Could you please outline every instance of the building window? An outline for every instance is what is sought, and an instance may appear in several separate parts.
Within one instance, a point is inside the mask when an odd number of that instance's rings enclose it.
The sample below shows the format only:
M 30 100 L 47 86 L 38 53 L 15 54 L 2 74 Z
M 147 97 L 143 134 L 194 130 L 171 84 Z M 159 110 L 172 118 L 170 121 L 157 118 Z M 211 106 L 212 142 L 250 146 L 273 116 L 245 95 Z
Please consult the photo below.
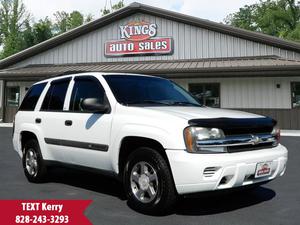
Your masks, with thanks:
M 189 84 L 189 91 L 198 99 L 200 103 L 206 106 L 211 107 L 219 108 L 220 106 L 220 84 L 218 83 L 196 83 L 194 84 Z
M 291 84 L 292 98 L 292 108 L 300 108 L 300 82 L 294 82 Z
M 19 106 L 20 94 L 20 87 L 7 87 L 7 90 L 6 95 L 7 93 L 6 102 L 6 106 L 11 107 L 17 107 Z

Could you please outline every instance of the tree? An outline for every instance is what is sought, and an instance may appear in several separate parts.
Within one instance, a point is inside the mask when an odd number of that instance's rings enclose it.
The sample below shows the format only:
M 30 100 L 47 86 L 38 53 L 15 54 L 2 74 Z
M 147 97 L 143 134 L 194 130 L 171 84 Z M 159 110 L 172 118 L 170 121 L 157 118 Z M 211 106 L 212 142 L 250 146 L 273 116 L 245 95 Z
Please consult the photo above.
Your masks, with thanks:
M 34 45 L 35 44 L 35 40 L 33 30 L 31 24 L 29 20 L 26 20 L 25 23 L 25 28 L 23 32 L 22 31 L 22 36 L 23 42 L 22 49 L 25 49 Z
M 74 11 L 72 12 L 71 12 L 67 20 L 67 30 L 73 29 L 83 24 L 84 22 L 84 16 L 78 11 Z
M 39 22 L 34 24 L 33 27 L 34 44 L 34 45 L 40 43 L 53 37 L 52 28 L 52 23 L 47 16 L 45 19 L 43 19 L 39 20 Z
M 85 19 L 85 23 L 91 22 L 94 18 L 95 17 L 91 14 L 88 14 Z
M 85 17 L 83 14 L 78 11 L 74 11 L 70 13 L 70 14 L 64 11 L 59 11 L 54 14 L 55 18 L 54 31 L 55 34 L 60 34 L 72 29 L 73 29 L 87 22 L 89 22 L 93 20 L 93 16 L 91 15 L 90 14 Z
M 266 0 L 249 6 L 247 5 L 242 8 L 237 12 L 229 15 L 225 20 L 226 23 L 230 25 L 249 30 L 260 32 L 279 37 L 293 40 L 300 41 L 299 27 L 300 21 L 300 13 L 299 2 L 294 0 Z
M 0 40 L 0 44 L 3 45 L 3 49 L 1 53 L 1 58 L 3 58 L 13 54 L 21 50 L 22 48 L 22 37 L 21 33 L 23 30 L 26 23 L 29 19 L 30 15 L 26 10 L 25 6 L 21 0 L 0 0 Z
M 104 9 L 101 10 L 101 15 L 103 16 L 115 11 L 124 7 L 125 6 L 124 1 L 125 0 L 120 0 L 118 3 L 111 5 L 111 9 L 107 9 L 105 5 Z M 110 4 L 111 4 L 111 0 L 110 0 Z
M 239 12 L 228 15 L 225 20 L 226 23 L 231 25 L 237 27 L 253 31 L 256 31 L 257 29 L 257 25 L 255 21 L 255 13 L 254 13 L 257 7 L 257 5 L 255 4 L 253 5 L 246 5 L 242 8 L 240 8 Z
M 28 12 L 27 12 L 22 0 L 0 0 L 0 59 L 7 57 L 22 50 L 49 39 L 54 36 L 75 28 L 85 23 L 93 20 L 93 16 L 90 14 L 85 16 L 78 11 L 74 11 L 70 13 L 62 11 L 54 13 L 55 19 L 54 23 L 47 17 L 36 22 L 35 23 Z
M 29 21 L 26 21 L 25 24 L 25 28 L 23 32 L 22 33 L 22 40 L 23 42 L 22 49 L 25 49 L 42 42 L 51 38 L 52 36 L 53 38 L 52 27 L 52 23 L 47 16 L 45 19 L 41 19 L 36 23 L 34 23 L 32 27 Z
M 63 11 L 58 11 L 54 14 L 55 18 L 55 25 L 54 23 L 55 33 L 59 34 L 62 33 L 63 33 L 67 31 L 67 23 L 69 15 L 67 12 Z

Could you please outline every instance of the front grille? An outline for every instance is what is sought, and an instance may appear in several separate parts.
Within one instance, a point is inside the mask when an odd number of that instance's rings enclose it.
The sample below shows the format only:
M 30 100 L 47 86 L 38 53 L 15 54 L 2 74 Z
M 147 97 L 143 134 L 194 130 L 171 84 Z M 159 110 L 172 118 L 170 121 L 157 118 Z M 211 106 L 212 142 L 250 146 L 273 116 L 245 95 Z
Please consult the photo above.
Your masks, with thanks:
M 275 147 L 277 145 L 274 143 L 260 143 L 262 144 L 253 145 L 249 145 L 235 146 L 227 147 L 227 152 L 230 153 L 234 153 L 247 151 L 251 151 L 264 149 L 271 148 Z
M 198 140 L 197 142 L 197 146 L 200 150 L 204 150 L 213 151 L 213 149 L 218 148 L 224 148 L 222 152 L 234 153 L 238 152 L 258 150 L 262 149 L 271 148 L 277 146 L 278 143 L 275 136 L 271 134 L 254 134 L 256 135 L 248 134 L 245 134 L 241 135 L 229 135 L 222 139 L 216 139 Z

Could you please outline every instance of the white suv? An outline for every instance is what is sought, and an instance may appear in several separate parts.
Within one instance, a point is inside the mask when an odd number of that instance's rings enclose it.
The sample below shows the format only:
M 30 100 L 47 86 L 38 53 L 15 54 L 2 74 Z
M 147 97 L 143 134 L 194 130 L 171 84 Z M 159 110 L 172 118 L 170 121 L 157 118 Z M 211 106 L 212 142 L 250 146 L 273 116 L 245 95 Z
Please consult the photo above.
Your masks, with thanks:
M 237 187 L 264 183 L 284 174 L 287 160 L 287 149 L 279 143 L 280 133 L 273 119 L 244 112 L 210 108 L 202 106 L 186 91 L 169 80 L 150 76 L 127 74 L 82 73 L 62 76 L 38 82 L 29 90 L 16 115 L 13 138 L 14 148 L 22 158 L 26 177 L 32 182 L 40 182 L 45 179 L 48 166 L 59 164 L 77 166 L 83 169 L 92 169 L 112 175 L 121 180 L 127 193 L 129 204 L 135 208 L 148 213 L 162 212 L 170 208 L 178 195 Z

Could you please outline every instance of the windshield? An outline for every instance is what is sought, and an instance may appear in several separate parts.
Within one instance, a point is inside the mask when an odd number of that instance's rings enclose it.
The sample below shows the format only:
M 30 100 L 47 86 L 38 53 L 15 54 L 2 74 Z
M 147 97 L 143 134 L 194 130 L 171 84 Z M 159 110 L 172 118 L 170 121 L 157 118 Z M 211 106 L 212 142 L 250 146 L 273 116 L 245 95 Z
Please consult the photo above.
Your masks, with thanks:
M 191 106 L 201 106 L 197 101 L 192 95 L 176 84 L 169 80 L 156 77 L 141 76 L 131 75 L 105 75 L 104 77 L 110 87 L 118 102 L 124 105 L 158 105 Z

